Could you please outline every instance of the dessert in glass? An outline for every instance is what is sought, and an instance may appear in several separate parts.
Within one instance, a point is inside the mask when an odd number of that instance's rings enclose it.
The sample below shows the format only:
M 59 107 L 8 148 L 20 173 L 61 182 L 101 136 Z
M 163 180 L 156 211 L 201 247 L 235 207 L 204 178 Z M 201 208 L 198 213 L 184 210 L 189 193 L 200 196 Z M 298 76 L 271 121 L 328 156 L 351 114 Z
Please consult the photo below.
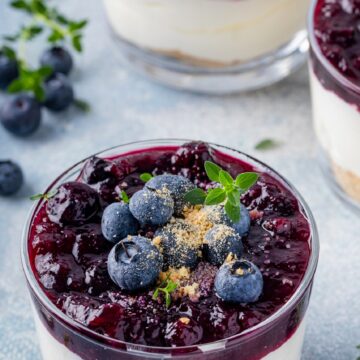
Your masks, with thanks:
M 34 206 L 24 231 L 22 246 L 22 261 L 29 288 L 42 355 L 46 359 L 192 359 L 292 360 L 300 359 L 305 327 L 305 319 L 319 253 L 318 237 L 313 217 L 302 197 L 288 182 L 268 166 L 238 151 L 219 145 L 179 140 L 154 140 L 118 146 L 90 157 L 68 169 L 53 182 Z M 231 186 L 240 198 L 234 199 L 238 213 L 229 211 Z M 206 200 L 193 203 L 187 195 L 208 193 Z M 207 200 L 210 194 L 217 194 L 216 202 Z M 256 175 L 256 180 L 249 184 L 249 177 Z M 218 194 L 228 190 L 226 199 Z
M 308 46 L 305 28 L 309 0 L 251 0 L 247 1 L 229 0 L 104 0 L 105 9 L 113 33 L 119 41 L 121 58 L 128 64 L 149 77 L 174 87 L 200 92 L 221 94 L 254 89 L 268 85 L 282 79 L 304 62 Z
M 346 1 L 336 0 L 319 0 L 312 3 L 309 19 L 309 31 L 311 48 L 310 69 L 310 76 L 312 95 L 314 127 L 321 150 L 321 164 L 327 178 L 341 196 L 357 207 L 360 201 L 360 164 L 359 147 L 360 125 L 360 31 L 359 26 L 360 2 L 353 0 Z

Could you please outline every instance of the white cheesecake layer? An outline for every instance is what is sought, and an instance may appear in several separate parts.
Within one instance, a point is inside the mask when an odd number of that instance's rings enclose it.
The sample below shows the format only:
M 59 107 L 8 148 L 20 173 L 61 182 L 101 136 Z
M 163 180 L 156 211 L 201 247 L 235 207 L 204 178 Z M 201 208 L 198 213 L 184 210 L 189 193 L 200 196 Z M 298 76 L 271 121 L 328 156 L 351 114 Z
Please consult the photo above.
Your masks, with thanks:
M 81 358 L 76 354 L 72 352 L 65 346 L 56 340 L 47 330 L 41 321 L 35 310 L 34 315 L 36 328 L 39 340 L 40 347 L 43 360 L 81 360 Z M 300 360 L 305 330 L 305 321 L 303 320 L 294 334 L 284 344 L 274 351 L 265 356 L 262 360 Z
M 289 42 L 297 32 L 304 28 L 306 15 L 310 0 L 171 0 L 104 0 L 105 6 L 110 23 L 115 32 L 123 38 L 137 46 L 158 51 L 166 52 L 211 62 L 226 64 L 246 61 L 266 54 Z
M 350 104 L 346 102 L 336 94 L 324 88 L 312 70 L 310 69 L 311 90 L 312 94 L 313 112 L 314 125 L 316 134 L 322 147 L 327 153 L 332 161 L 337 165 L 346 170 L 360 177 L 360 113 L 355 105 Z

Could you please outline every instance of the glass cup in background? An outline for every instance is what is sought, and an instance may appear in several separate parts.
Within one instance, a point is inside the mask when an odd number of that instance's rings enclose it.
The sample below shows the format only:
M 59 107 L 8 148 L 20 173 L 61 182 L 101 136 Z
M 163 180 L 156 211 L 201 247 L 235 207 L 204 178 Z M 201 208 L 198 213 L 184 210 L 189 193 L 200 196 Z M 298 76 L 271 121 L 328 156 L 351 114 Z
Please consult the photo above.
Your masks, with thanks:
M 125 360 L 164 359 L 191 360 L 225 360 L 232 359 L 251 360 L 255 359 L 272 360 L 300 360 L 305 328 L 305 317 L 309 301 L 319 254 L 319 241 L 315 223 L 311 212 L 299 193 L 288 182 L 272 169 L 255 159 L 238 151 L 214 144 L 209 145 L 217 151 L 252 164 L 260 171 L 269 173 L 274 177 L 286 188 L 295 195 L 303 208 L 303 212 L 309 221 L 311 233 L 309 240 L 311 251 L 308 267 L 303 279 L 298 288 L 285 305 L 264 321 L 253 327 L 231 337 L 210 343 L 184 347 L 164 348 L 133 344 L 113 339 L 95 332 L 67 316 L 56 307 L 43 291 L 35 277 L 29 258 L 29 239 L 32 222 L 44 200 L 40 200 L 34 205 L 25 227 L 22 240 L 22 262 L 30 293 L 32 306 L 43 360 L 77 360 L 81 359 L 90 360 L 96 359 L 101 360 L 121 359 Z M 133 143 L 112 148 L 95 155 L 101 157 L 110 157 L 140 150 L 163 147 L 177 147 L 183 144 L 186 140 L 153 140 Z M 65 182 L 77 179 L 87 158 L 68 170 L 57 178 L 45 192 L 49 192 Z
M 305 29 L 309 0 L 141 0 L 103 0 L 109 22 L 119 45 L 119 52 L 124 62 L 152 79 L 177 88 L 206 93 L 221 94 L 256 89 L 273 83 L 287 76 L 304 62 L 308 47 L 307 35 Z
M 308 30 L 310 42 L 310 58 L 309 67 L 312 99 L 314 127 L 320 150 L 320 163 L 327 179 L 339 195 L 349 203 L 359 208 L 360 204 L 360 86 L 345 76 L 325 57 L 319 45 L 314 26 L 314 16 L 320 9 L 319 0 L 314 0 L 311 6 L 308 23 Z M 327 50 L 332 51 L 336 57 L 336 45 L 329 45 Z

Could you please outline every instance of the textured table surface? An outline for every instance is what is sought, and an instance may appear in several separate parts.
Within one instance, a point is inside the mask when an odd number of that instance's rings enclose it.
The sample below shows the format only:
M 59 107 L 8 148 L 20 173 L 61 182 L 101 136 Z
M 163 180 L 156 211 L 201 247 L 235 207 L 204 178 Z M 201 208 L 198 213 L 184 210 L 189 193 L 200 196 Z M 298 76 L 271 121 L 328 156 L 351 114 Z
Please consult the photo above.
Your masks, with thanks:
M 318 224 L 321 243 L 321 255 L 308 316 L 308 323 L 303 354 L 304 360 L 354 360 L 358 354 L 355 346 L 360 343 L 360 218 L 337 199 L 328 187 L 317 166 L 314 135 L 312 130 L 310 100 L 306 67 L 278 85 L 263 90 L 239 96 L 221 97 L 209 97 L 177 92 L 151 83 L 126 70 L 118 63 L 116 46 L 110 38 L 100 0 L 65 0 L 60 3 L 65 12 L 74 16 L 88 17 L 91 21 L 86 34 L 84 55 L 76 59 L 77 67 L 72 76 L 78 94 L 92 103 L 92 113 L 83 114 L 73 110 L 57 115 L 45 114 L 44 123 L 40 131 L 31 138 L 23 140 L 15 139 L 0 128 L 0 158 L 12 158 L 20 163 L 26 175 L 26 185 L 16 197 L 0 200 L 0 359 L 40 359 L 36 337 L 24 278 L 22 273 L 19 254 L 21 232 L 31 204 L 27 196 L 41 191 L 60 172 L 85 156 L 111 146 L 131 141 L 153 138 L 173 137 L 201 139 L 216 142 L 240 149 L 260 158 L 280 171 L 300 190 L 312 209 Z M 0 3 L 0 33 L 13 32 L 23 19 L 7 8 L 3 0 Z M 254 144 L 267 136 L 284 142 L 280 148 L 265 152 L 254 151 Z M 27 51 L 29 59 L 36 60 L 43 43 L 37 40 Z M 0 95 L 1 103 L 6 95 Z

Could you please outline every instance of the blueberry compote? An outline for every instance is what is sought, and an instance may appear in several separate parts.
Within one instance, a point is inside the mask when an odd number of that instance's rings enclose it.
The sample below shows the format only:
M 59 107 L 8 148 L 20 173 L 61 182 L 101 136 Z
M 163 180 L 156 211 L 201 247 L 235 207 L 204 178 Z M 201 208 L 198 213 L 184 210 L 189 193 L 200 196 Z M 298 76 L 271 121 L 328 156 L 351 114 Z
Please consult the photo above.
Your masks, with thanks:
M 224 302 L 214 293 L 214 279 L 218 268 L 208 263 L 200 262 L 190 275 L 200 284 L 200 296 L 194 298 L 190 296 L 174 297 L 168 309 L 160 296 L 156 301 L 152 296 L 155 287 L 131 294 L 121 290 L 111 281 L 107 271 L 107 257 L 113 245 L 103 238 L 100 226 L 102 210 L 110 203 L 117 201 L 122 189 L 130 196 L 145 185 L 139 178 L 141 173 L 151 172 L 155 175 L 166 173 L 180 174 L 188 178 L 199 187 L 206 188 L 212 186 L 204 171 L 204 160 L 210 160 L 220 165 L 234 175 L 246 171 L 258 171 L 252 165 L 224 154 L 203 143 L 189 143 L 179 147 L 160 147 L 137 151 L 105 159 L 93 158 L 87 161 L 77 182 L 87 184 L 98 193 L 98 210 L 88 218 L 77 217 L 76 221 L 63 223 L 57 219 L 49 219 L 46 209 L 46 201 L 41 205 L 33 220 L 29 241 L 30 260 L 35 275 L 48 298 L 65 314 L 88 328 L 108 337 L 136 344 L 164 347 L 191 345 L 207 343 L 233 336 L 263 321 L 283 306 L 295 292 L 304 276 L 310 256 L 310 227 L 297 200 L 292 193 L 268 173 L 262 173 L 257 184 L 242 196 L 242 203 L 250 210 L 251 224 L 249 234 L 243 237 L 244 257 L 257 265 L 263 275 L 264 287 L 260 300 L 251 304 L 233 304 Z M 246 358 L 256 359 L 285 342 L 295 330 L 303 314 L 303 309 L 296 309 L 279 329 L 257 349 L 249 350 Z M 88 208 L 89 202 L 94 203 L 93 192 L 89 191 L 90 199 L 80 196 L 77 200 L 77 207 Z M 152 238 L 156 228 L 147 227 L 140 230 L 138 234 Z M 87 352 L 74 339 L 72 349 L 83 355 Z
M 321 51 L 323 55 L 339 73 L 349 80 L 358 88 L 360 87 L 360 29 L 359 25 L 360 17 L 360 0 L 319 0 L 315 7 L 314 20 L 314 32 Z M 360 110 L 360 93 L 354 91 L 347 87 L 343 86 L 330 75 L 321 62 L 312 54 L 313 67 L 316 75 L 324 86 L 335 93 L 349 103 L 356 105 Z

